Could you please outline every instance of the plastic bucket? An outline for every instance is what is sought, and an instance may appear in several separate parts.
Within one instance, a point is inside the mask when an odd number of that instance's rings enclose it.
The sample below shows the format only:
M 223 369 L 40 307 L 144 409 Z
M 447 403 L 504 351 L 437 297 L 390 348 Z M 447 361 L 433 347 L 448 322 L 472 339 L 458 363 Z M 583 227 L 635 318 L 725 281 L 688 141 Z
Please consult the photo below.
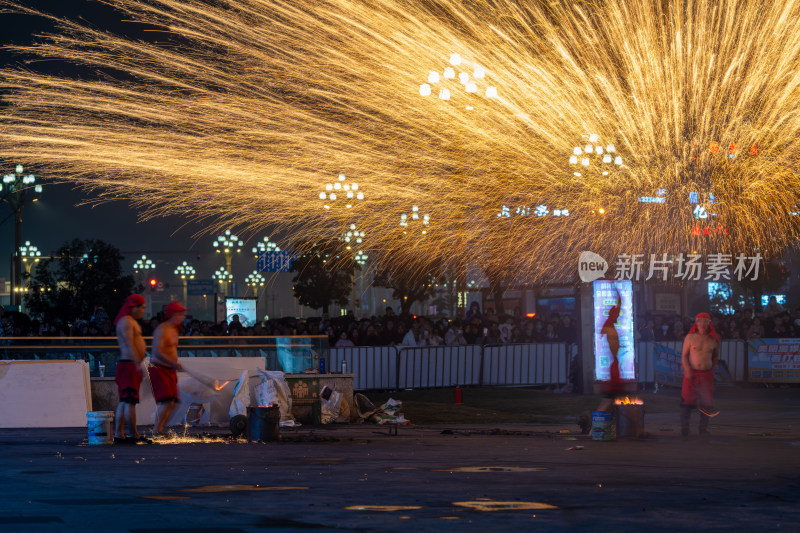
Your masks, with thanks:
M 248 442 L 255 442 L 260 441 L 265 442 L 280 440 L 280 410 L 279 406 L 262 407 L 247 407 L 247 420 Z
M 605 441 L 616 440 L 616 421 L 613 412 L 592 412 L 592 425 L 591 434 L 592 440 Z
M 114 422 L 114 411 L 96 411 L 94 412 L 87 412 L 88 445 L 108 445 L 113 444 L 114 440 L 113 424 Z

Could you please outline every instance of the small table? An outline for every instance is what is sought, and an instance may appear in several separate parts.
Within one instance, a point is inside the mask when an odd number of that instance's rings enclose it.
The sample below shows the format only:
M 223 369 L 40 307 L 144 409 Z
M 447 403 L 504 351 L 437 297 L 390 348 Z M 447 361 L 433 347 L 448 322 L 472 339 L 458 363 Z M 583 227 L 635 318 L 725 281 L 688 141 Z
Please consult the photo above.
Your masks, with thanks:
M 352 423 L 356 420 L 357 414 L 353 404 L 353 381 L 357 374 L 344 374 L 338 373 L 320 374 L 306 373 L 290 374 L 286 373 L 284 377 L 289 387 L 292 398 L 292 414 L 299 422 L 309 424 L 313 423 L 313 413 L 316 405 L 318 409 L 320 399 L 319 395 L 321 390 L 326 386 L 342 395 L 342 410 L 341 415 L 347 417 Z

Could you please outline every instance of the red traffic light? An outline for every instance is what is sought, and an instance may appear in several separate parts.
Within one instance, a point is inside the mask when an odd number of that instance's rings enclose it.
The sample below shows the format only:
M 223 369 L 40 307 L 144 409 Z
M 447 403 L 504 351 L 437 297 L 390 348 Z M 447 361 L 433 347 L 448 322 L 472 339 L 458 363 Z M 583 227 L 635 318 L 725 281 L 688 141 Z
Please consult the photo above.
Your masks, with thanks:
M 153 278 L 149 280 L 149 283 L 151 287 L 155 287 L 157 284 L 157 280 L 154 278 Z

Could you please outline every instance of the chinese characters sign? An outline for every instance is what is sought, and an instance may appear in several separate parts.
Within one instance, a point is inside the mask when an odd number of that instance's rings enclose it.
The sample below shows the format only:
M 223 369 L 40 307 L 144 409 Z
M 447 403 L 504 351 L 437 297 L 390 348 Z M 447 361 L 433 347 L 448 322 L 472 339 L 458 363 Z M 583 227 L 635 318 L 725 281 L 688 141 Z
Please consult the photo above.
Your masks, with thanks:
M 767 382 L 796 383 L 800 382 L 800 339 L 784 339 L 752 339 L 748 341 L 748 369 L 750 382 Z
M 754 281 L 758 279 L 763 259 L 759 252 L 751 257 L 741 253 L 737 255 L 720 253 L 703 255 L 699 254 L 681 254 L 674 256 L 664 254 L 651 254 L 647 257 L 643 254 L 622 254 L 617 257 L 614 279 L 621 280 L 647 280 L 654 279 L 664 281 L 670 279 L 688 281 L 706 281 L 735 280 L 739 281 L 746 279 Z

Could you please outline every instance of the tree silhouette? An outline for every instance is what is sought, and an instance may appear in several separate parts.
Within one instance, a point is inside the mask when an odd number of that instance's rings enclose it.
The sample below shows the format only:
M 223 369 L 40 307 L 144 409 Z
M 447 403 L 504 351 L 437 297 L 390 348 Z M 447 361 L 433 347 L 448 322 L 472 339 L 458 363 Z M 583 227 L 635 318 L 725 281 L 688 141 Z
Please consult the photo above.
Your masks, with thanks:
M 112 318 L 127 296 L 133 291 L 134 281 L 132 275 L 122 275 L 122 254 L 117 248 L 102 241 L 75 239 L 64 244 L 51 256 L 42 260 L 31 279 L 30 290 L 26 298 L 27 307 L 32 315 L 51 322 L 60 322 L 67 324 L 78 318 L 90 318 L 96 306 L 103 306 Z

